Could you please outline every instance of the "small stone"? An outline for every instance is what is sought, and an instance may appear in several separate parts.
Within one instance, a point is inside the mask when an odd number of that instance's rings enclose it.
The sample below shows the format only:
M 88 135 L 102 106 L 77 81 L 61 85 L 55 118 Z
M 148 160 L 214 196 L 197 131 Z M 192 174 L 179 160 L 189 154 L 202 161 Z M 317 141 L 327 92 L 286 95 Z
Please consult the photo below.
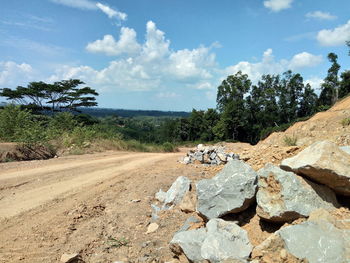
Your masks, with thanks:
M 61 256 L 60 262 L 67 263 L 71 263 L 76 262 L 78 261 L 80 257 L 78 253 L 69 254 L 65 253 Z
M 152 223 L 148 226 L 146 234 L 149 234 L 154 232 L 158 230 L 159 226 L 157 223 Z

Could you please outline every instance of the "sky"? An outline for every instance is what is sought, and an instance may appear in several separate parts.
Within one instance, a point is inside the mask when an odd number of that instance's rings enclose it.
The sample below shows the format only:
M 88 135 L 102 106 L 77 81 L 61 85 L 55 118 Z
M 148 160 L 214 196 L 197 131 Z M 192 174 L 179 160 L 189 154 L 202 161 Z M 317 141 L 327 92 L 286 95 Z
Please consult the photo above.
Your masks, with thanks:
M 102 0 L 97 2 L 93 0 L 2 0 L 0 11 L 0 88 L 13 88 L 34 81 L 51 82 L 74 78 L 80 79 L 100 93 L 97 100 L 100 107 L 134 109 L 185 111 L 200 109 L 215 108 L 217 88 L 224 79 L 240 70 L 256 83 L 263 74 L 280 74 L 289 69 L 303 76 L 305 83 L 309 83 L 319 93 L 320 84 L 325 77 L 330 66 L 326 55 L 331 52 L 338 54 L 341 71 L 350 69 L 350 59 L 345 41 L 350 39 L 350 0 L 344 0 L 180 0 Z M 0 97 L 0 102 L 6 99 Z

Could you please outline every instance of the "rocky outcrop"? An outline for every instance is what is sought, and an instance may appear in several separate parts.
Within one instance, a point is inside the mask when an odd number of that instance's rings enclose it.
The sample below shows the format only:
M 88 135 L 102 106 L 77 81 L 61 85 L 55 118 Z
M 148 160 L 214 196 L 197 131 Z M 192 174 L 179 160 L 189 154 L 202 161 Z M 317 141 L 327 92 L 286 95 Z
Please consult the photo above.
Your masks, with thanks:
M 329 210 L 335 209 L 339 205 L 335 195 L 328 187 L 319 185 L 311 182 L 291 172 L 287 172 L 271 164 L 268 164 L 258 172 L 257 213 L 263 219 L 276 222 L 287 222 L 302 217 L 308 217 L 311 212 L 319 208 L 323 208 Z
M 225 148 L 220 146 L 204 146 L 203 144 L 199 144 L 195 150 L 191 150 L 183 159 L 181 162 L 185 164 L 195 163 L 199 163 L 209 165 L 216 165 L 225 164 L 229 161 L 235 159 L 239 159 L 239 155 L 232 153 L 227 153 L 225 152 Z
M 242 211 L 249 207 L 250 204 L 254 201 L 257 188 L 257 174 L 250 166 L 242 161 L 236 160 L 231 160 L 213 179 L 205 179 L 200 181 L 196 184 L 197 194 L 197 212 L 208 219 L 217 218 L 229 213 L 237 213 Z
M 337 193 L 341 195 L 350 196 L 350 171 L 349 167 L 350 161 L 350 155 L 333 143 L 328 141 L 321 141 L 313 144 L 295 156 L 282 161 L 281 168 L 288 171 L 292 171 L 298 174 L 309 178 L 319 183 L 326 185 L 331 188 Z
M 259 260 L 259 262 L 298 262 L 321 263 L 326 263 L 330 262 L 335 263 L 344 263 L 350 261 L 350 230 L 337 228 L 329 221 L 327 221 L 324 216 L 320 218 L 316 217 L 302 223 L 285 227 L 277 231 L 261 244 L 253 249 L 252 258 Z
M 175 254 L 179 255 L 183 252 L 188 259 L 194 262 L 200 262 L 207 259 L 210 262 L 230 262 L 234 261 L 239 262 L 246 262 L 252 250 L 252 246 L 249 241 L 246 231 L 241 228 L 236 224 L 232 222 L 227 222 L 221 219 L 212 219 L 207 223 L 206 228 L 197 229 L 197 230 L 184 231 L 176 233 L 171 242 L 170 243 L 170 247 Z

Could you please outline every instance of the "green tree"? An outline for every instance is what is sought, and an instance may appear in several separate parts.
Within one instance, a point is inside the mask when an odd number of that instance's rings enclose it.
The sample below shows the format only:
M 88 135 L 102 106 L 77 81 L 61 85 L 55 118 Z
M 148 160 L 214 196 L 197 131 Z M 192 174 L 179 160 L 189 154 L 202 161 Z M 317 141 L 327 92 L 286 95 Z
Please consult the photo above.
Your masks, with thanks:
M 339 98 L 342 98 L 350 94 L 350 70 L 348 70 L 343 72 L 342 72 L 340 77 L 341 77 L 339 92 Z
M 298 117 L 304 117 L 309 116 L 315 113 L 316 111 L 317 100 L 318 98 L 314 91 L 308 83 L 305 87 L 301 97 L 300 106 L 298 112 Z
M 328 71 L 327 77 L 324 80 L 324 81 L 321 86 L 322 88 L 318 103 L 319 106 L 325 105 L 326 106 L 330 106 L 334 104 L 338 99 L 339 93 L 339 85 L 338 74 L 340 67 L 340 66 L 337 62 L 338 55 L 337 57 L 337 55 L 333 53 L 329 53 L 328 55 L 328 59 L 332 64 Z
M 64 80 L 50 84 L 42 82 L 31 82 L 25 87 L 19 86 L 15 89 L 4 88 L 0 90 L 0 96 L 6 97 L 6 98 L 14 103 L 26 106 L 26 108 L 31 109 L 35 112 L 52 111 L 50 112 L 63 111 L 79 111 L 78 107 L 86 107 L 97 106 L 96 98 L 94 97 L 99 95 L 94 89 L 87 87 L 80 88 L 77 86 L 84 84 L 81 80 L 75 79 L 71 79 L 69 80 Z
M 239 140 L 244 137 L 244 128 L 247 123 L 247 113 L 244 96 L 248 93 L 251 87 L 251 82 L 246 74 L 244 74 L 240 71 L 233 75 L 228 76 L 226 80 L 224 80 L 218 88 L 217 97 L 217 109 L 221 115 L 220 119 L 215 128 L 215 132 L 219 138 L 223 138 L 235 140 Z

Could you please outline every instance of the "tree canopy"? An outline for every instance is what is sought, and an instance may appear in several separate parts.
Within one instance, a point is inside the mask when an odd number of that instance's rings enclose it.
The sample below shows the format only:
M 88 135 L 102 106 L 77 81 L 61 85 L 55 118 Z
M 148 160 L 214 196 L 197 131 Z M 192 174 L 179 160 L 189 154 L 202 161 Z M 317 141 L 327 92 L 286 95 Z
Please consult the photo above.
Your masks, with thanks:
M 69 80 L 63 80 L 49 84 L 41 81 L 39 82 L 30 82 L 27 87 L 19 86 L 14 89 L 6 88 L 0 89 L 0 96 L 6 97 L 6 98 L 14 103 L 22 105 L 36 112 L 42 112 L 49 111 L 53 112 L 66 111 L 79 111 L 78 107 L 88 107 L 97 106 L 97 104 L 95 96 L 99 95 L 94 89 L 87 87 L 79 88 L 79 86 L 86 83 L 78 79 L 71 79 Z

